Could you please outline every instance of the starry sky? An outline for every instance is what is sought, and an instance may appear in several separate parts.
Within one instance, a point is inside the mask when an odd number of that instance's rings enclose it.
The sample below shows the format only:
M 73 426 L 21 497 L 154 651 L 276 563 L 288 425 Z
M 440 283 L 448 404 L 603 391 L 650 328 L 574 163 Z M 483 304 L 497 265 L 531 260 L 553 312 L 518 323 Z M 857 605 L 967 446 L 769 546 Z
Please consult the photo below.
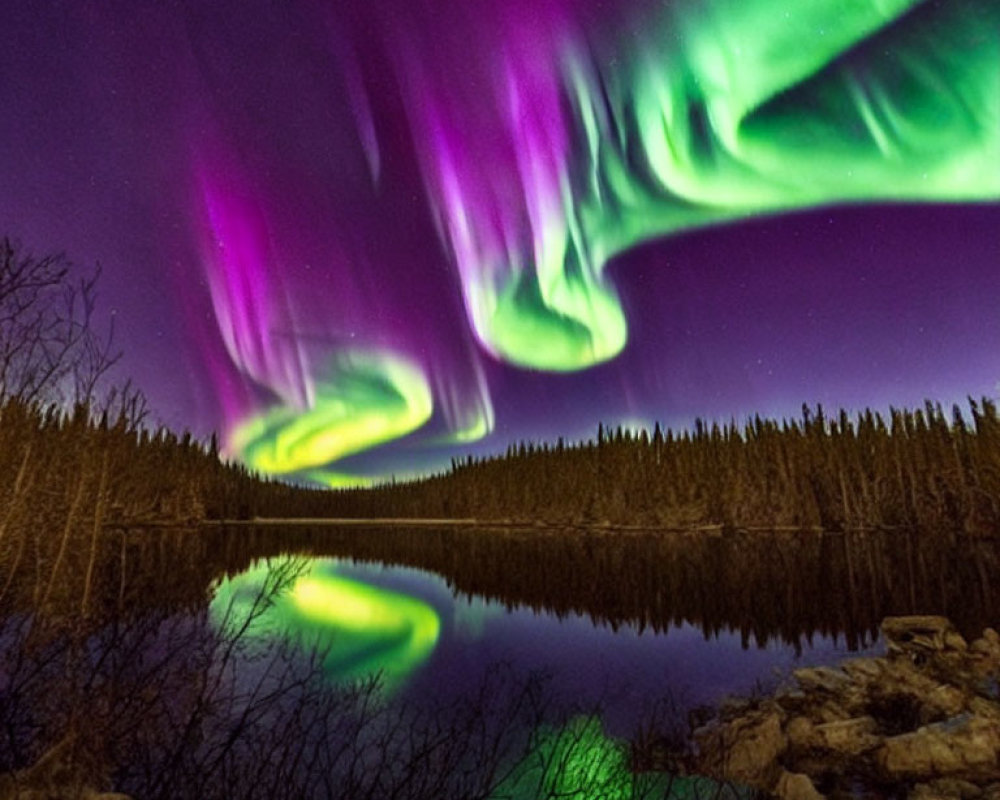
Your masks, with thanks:
M 0 6 L 0 231 L 36 253 L 63 252 L 81 265 L 102 264 L 101 309 L 114 316 L 123 370 L 145 390 L 159 421 L 203 435 L 218 429 L 226 452 L 268 473 L 335 486 L 439 470 L 455 455 L 503 451 L 511 440 L 589 437 L 604 424 L 689 426 L 696 416 L 724 421 L 754 414 L 797 415 L 803 402 L 857 410 L 997 395 L 1000 349 L 1000 0 L 706 0 L 300 1 L 229 0 L 13 2 Z

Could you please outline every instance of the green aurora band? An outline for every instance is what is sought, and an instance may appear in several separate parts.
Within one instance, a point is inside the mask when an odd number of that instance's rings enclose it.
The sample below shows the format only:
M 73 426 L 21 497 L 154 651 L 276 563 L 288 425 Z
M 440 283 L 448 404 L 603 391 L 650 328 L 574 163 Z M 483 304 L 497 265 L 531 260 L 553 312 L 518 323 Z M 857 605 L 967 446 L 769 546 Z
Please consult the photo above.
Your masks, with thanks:
M 245 635 L 265 643 L 279 637 L 294 641 L 304 649 L 316 648 L 325 653 L 323 671 L 331 681 L 346 682 L 362 680 L 379 672 L 384 690 L 392 691 L 430 656 L 436 646 L 440 631 L 440 621 L 435 609 L 421 600 L 338 575 L 336 561 L 329 559 L 312 559 L 305 572 L 296 577 L 286 591 L 280 592 L 266 604 L 266 609 L 250 623 Z M 250 616 L 266 590 L 269 574 L 278 562 L 266 561 L 239 575 L 221 580 L 209 608 L 216 626 L 240 627 Z
M 835 203 L 886 201 L 976 202 L 1000 199 L 1000 0 L 815 0 L 792 4 L 771 0 L 691 0 L 669 4 L 646 26 L 647 34 L 618 47 L 614 66 L 601 70 L 572 42 L 558 54 L 549 86 L 521 78 L 515 68 L 506 76 L 515 99 L 506 125 L 519 161 L 501 172 L 519 187 L 490 186 L 474 167 L 442 145 L 436 147 L 438 205 L 461 278 L 467 314 L 480 344 L 498 358 L 521 367 L 554 371 L 580 370 L 614 358 L 627 345 L 628 325 L 618 295 L 605 274 L 609 260 L 639 243 L 707 225 Z M 250 466 L 270 475 L 298 475 L 329 486 L 359 485 L 377 480 L 337 471 L 330 464 L 410 434 L 430 420 L 435 402 L 422 367 L 386 350 L 338 354 L 328 375 L 316 379 L 306 407 L 291 402 L 245 419 L 232 430 L 226 446 Z M 492 430 L 492 411 L 481 411 L 453 426 L 452 443 L 472 442 Z M 512 208 L 491 207 L 513 199 Z
M 365 479 L 321 469 L 329 463 L 407 434 L 422 426 L 431 416 L 433 404 L 430 388 L 421 369 L 403 358 L 386 352 L 346 352 L 338 355 L 327 378 L 315 384 L 311 406 L 304 410 L 282 405 L 246 420 L 233 431 L 229 441 L 230 450 L 238 452 L 247 465 L 269 474 L 304 472 L 312 479 L 331 486 L 356 485 Z
M 616 356 L 627 342 L 627 325 L 616 294 L 603 275 L 608 260 L 640 242 L 719 222 L 827 204 L 866 201 L 980 201 L 1000 199 L 1000 5 L 996 0 L 813 0 L 792 4 L 777 0 L 710 0 L 669 4 L 644 41 L 632 42 L 623 68 L 597 75 L 589 60 L 571 51 L 563 63 L 576 136 L 555 173 L 545 164 L 522 172 L 522 192 L 528 199 L 554 192 L 531 216 L 530 254 L 515 255 L 473 235 L 477 210 L 445 197 L 452 248 L 460 259 L 470 319 L 482 344 L 501 359 L 529 368 L 559 371 L 579 370 Z

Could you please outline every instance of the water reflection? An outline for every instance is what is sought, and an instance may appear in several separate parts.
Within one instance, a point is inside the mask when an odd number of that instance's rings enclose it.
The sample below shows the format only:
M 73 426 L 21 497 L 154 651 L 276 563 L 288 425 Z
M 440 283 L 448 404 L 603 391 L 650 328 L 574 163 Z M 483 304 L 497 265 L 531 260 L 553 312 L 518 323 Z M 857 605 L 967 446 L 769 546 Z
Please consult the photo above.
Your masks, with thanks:
M 242 529 L 130 531 L 102 537 L 90 585 L 89 616 L 80 616 L 85 581 L 66 580 L 46 594 L 36 566 L 9 574 L 0 630 L 0 772 L 27 768 L 63 737 L 67 726 L 86 719 L 85 740 L 109 771 L 100 779 L 140 797 L 214 796 L 372 798 L 394 796 L 388 787 L 406 787 L 413 799 L 517 796 L 524 785 L 558 788 L 577 762 L 561 749 L 568 740 L 589 769 L 606 770 L 610 784 L 642 797 L 623 748 L 651 697 L 667 694 L 685 707 L 749 689 L 772 669 L 840 659 L 846 649 L 870 646 L 883 615 L 942 612 L 970 636 L 997 622 L 995 590 L 1000 574 L 996 543 L 929 532 L 897 531 L 855 536 L 818 534 L 687 536 L 635 531 Z M 328 678 L 357 677 L 379 668 L 397 691 L 387 706 Z M 305 661 L 289 646 L 304 637 L 327 647 L 322 661 Z M 511 662 L 501 681 L 484 666 L 500 660 Z M 539 778 L 535 764 L 554 763 L 563 772 Z M 556 679 L 536 680 L 537 666 L 546 664 Z M 237 793 L 226 781 L 245 773 Z M 652 797 L 665 794 L 651 777 Z M 415 788 L 413 774 L 429 781 Z
M 424 703 L 388 702 L 373 681 L 334 687 L 320 671 L 318 661 L 293 650 L 284 638 L 252 642 L 253 615 L 247 626 L 211 624 L 206 608 L 199 614 L 166 614 L 111 622 L 95 633 L 37 628 L 28 617 L 0 619 L 0 796 L 96 797 L 98 787 L 110 787 L 143 800 L 238 797 L 247 800 L 469 800 L 538 800 L 542 797 L 569 796 L 585 799 L 660 800 L 667 797 L 745 797 L 705 779 L 681 779 L 659 772 L 640 771 L 629 743 L 607 736 L 597 711 L 583 718 L 547 679 L 500 666 L 481 675 L 474 690 L 445 700 L 430 695 Z M 262 610 L 296 578 L 285 560 L 273 564 L 249 608 Z
M 265 609 L 258 608 L 269 574 L 276 569 L 285 569 L 292 560 L 287 557 L 265 560 L 245 572 L 220 580 L 209 608 L 216 627 L 244 630 L 247 637 L 268 640 L 281 637 L 299 644 L 306 651 L 315 650 L 323 654 L 323 669 L 328 678 L 340 681 L 351 681 L 379 674 L 385 689 L 392 689 L 426 660 L 436 645 L 440 630 L 440 621 L 435 610 L 422 600 L 338 574 L 338 564 L 332 559 L 314 559 L 302 562 L 286 591 L 270 598 Z
M 625 624 L 661 632 L 689 623 L 710 639 L 727 632 L 737 633 L 745 648 L 777 641 L 797 649 L 808 648 L 814 636 L 834 636 L 851 649 L 867 647 L 875 639 L 881 618 L 893 614 L 930 613 L 948 615 L 967 637 L 998 621 L 995 585 L 1000 585 L 1000 553 L 996 542 L 933 531 L 896 530 L 861 534 L 786 534 L 736 533 L 720 536 L 667 534 L 660 532 L 598 532 L 546 530 L 268 529 L 218 532 L 216 540 L 204 539 L 207 557 L 229 572 L 246 569 L 255 558 L 289 552 L 415 567 L 442 575 L 456 594 L 496 601 L 509 608 L 525 607 L 562 617 L 579 614 L 614 628 Z
M 165 609 L 201 609 L 218 579 L 247 571 L 259 560 L 289 554 L 413 567 L 443 576 L 453 593 L 509 608 L 524 607 L 562 617 L 581 614 L 596 623 L 665 631 L 687 623 L 709 639 L 732 631 L 746 648 L 779 642 L 797 649 L 809 648 L 813 636 L 841 637 L 848 648 L 864 648 L 876 637 L 880 619 L 892 614 L 931 613 L 947 615 L 968 638 L 999 622 L 996 586 L 1000 585 L 1000 550 L 996 541 L 932 531 L 895 530 L 860 534 L 736 533 L 721 536 L 580 530 L 255 528 L 116 532 L 103 538 L 93 574 L 90 608 L 92 620 Z M 11 612 L 37 609 L 38 583 L 31 562 L 10 578 L 4 604 Z M 83 585 L 82 579 L 62 581 L 48 597 L 45 614 L 79 621 Z M 474 631 L 482 622 L 471 612 L 464 627 Z

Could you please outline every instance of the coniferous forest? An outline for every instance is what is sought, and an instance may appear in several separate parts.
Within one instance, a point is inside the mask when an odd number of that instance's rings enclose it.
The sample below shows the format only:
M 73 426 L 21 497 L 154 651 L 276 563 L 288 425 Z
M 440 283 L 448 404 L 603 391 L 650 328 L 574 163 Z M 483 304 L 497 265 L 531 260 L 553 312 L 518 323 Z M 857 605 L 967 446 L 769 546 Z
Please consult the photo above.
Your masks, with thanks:
M 261 518 L 418 518 L 577 526 L 775 528 L 838 530 L 907 527 L 938 528 L 991 536 L 1000 521 L 1000 420 L 992 400 L 971 401 L 964 412 L 956 406 L 950 416 L 932 403 L 919 410 L 891 410 L 888 416 L 868 410 L 853 418 L 843 411 L 833 417 L 804 408 L 801 420 L 754 420 L 743 426 L 695 423 L 693 431 L 611 432 L 599 426 L 596 439 L 578 444 L 521 443 L 500 456 L 454 461 L 448 472 L 412 482 L 384 484 L 370 489 L 326 490 L 298 487 L 249 472 L 244 466 L 220 458 L 214 436 L 208 444 L 164 429 L 155 431 L 130 423 L 125 415 L 95 418 L 84 405 L 69 413 L 9 398 L 0 409 L 0 543 L 30 519 L 32 527 L 65 531 L 68 537 L 93 527 Z
M 755 418 L 745 426 L 695 422 L 693 430 L 677 433 L 654 428 L 653 434 L 598 428 L 597 439 L 576 445 L 521 443 L 500 457 L 453 463 L 451 472 L 414 483 L 341 493 L 330 499 L 330 513 L 346 516 L 472 517 L 487 520 L 680 528 L 719 526 L 734 528 L 820 528 L 830 530 L 894 527 L 948 528 L 978 535 L 991 535 L 1000 520 L 1000 422 L 994 402 L 970 400 L 966 414 L 956 406 L 950 416 L 931 403 L 915 411 L 891 409 L 888 419 L 870 409 L 853 418 L 843 411 L 832 418 L 804 406 L 802 419 L 778 421 Z
M 486 526 L 480 536 L 490 536 L 489 526 L 548 527 L 562 532 L 625 529 L 711 531 L 794 531 L 917 530 L 943 537 L 992 538 L 1000 527 L 1000 420 L 992 400 L 970 401 L 966 414 L 956 407 L 950 417 L 933 404 L 914 411 L 893 410 L 887 419 L 869 410 L 855 418 L 804 410 L 801 420 L 776 422 L 757 418 L 742 428 L 695 422 L 694 431 L 639 433 L 599 428 L 597 439 L 577 445 L 521 444 L 499 457 L 455 462 L 449 472 L 409 483 L 389 483 L 375 488 L 335 491 L 298 487 L 250 473 L 244 466 L 221 459 L 214 438 L 207 443 L 162 429 L 151 432 L 122 414 L 96 417 L 83 405 L 68 413 L 10 398 L 0 406 L 0 560 L 5 578 L 0 597 L 17 585 L 23 601 L 45 607 L 72 583 L 73 606 L 88 612 L 106 531 L 168 525 L 186 527 L 212 521 L 270 519 L 425 519 Z

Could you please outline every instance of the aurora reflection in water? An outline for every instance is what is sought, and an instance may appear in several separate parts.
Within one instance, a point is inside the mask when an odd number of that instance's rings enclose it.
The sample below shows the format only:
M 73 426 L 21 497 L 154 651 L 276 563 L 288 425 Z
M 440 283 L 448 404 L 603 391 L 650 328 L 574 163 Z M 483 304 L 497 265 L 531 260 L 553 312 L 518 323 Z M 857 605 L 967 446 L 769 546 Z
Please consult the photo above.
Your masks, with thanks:
M 433 651 L 439 637 L 440 621 L 433 608 L 421 600 L 337 574 L 336 562 L 330 559 L 314 559 L 285 590 L 268 600 L 262 613 L 254 615 L 246 635 L 267 640 L 280 637 L 295 643 L 305 651 L 314 648 L 324 653 L 323 670 L 332 681 L 345 682 L 380 675 L 384 688 L 391 690 L 423 663 Z M 212 617 L 217 625 L 242 626 L 261 601 L 268 573 L 277 564 L 266 560 L 242 574 L 222 580 L 216 588 L 211 606 Z

